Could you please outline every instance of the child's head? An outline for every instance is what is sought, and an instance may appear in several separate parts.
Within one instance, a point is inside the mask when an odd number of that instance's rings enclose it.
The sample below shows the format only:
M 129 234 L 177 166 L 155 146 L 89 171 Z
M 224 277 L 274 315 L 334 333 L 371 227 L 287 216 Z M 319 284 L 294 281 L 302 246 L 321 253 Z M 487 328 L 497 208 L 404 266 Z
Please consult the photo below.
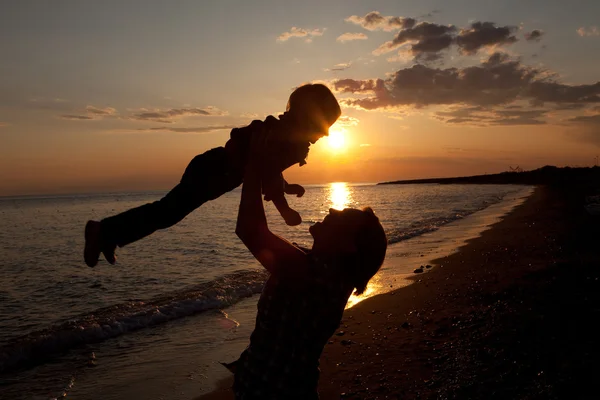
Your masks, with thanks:
M 288 102 L 286 110 L 288 114 L 302 127 L 309 140 L 313 143 L 320 138 L 327 135 L 329 127 L 334 124 L 341 114 L 341 109 L 333 93 L 324 84 L 306 84 L 295 89 L 290 96 Z
M 366 288 L 369 281 L 378 271 L 384 260 L 387 247 L 387 238 L 383 228 L 378 218 L 370 207 L 360 210 L 348 208 L 341 211 L 332 208 L 323 221 L 311 226 L 309 230 L 314 239 L 313 251 L 318 254 L 325 254 L 330 257 L 338 258 L 342 265 L 340 271 L 356 290 L 356 294 L 362 294 Z

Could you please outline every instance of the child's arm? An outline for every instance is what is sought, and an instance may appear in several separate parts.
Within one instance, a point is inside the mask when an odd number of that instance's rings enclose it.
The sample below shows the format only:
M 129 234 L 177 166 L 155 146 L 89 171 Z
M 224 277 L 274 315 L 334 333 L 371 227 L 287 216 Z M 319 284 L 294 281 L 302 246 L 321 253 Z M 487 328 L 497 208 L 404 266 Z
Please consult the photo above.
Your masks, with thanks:
M 305 194 L 305 190 L 304 187 L 298 184 L 290 184 L 286 181 L 284 179 L 284 193 L 292 195 L 296 195 L 297 197 L 301 197 Z
M 271 232 L 268 227 L 261 196 L 261 169 L 266 151 L 264 141 L 264 133 L 254 135 L 245 173 L 236 229 L 237 235 L 260 263 L 272 273 L 276 273 L 284 264 L 296 267 L 305 265 L 307 261 L 306 253 L 284 239 Z
M 282 179 L 283 188 L 282 193 L 293 195 L 295 195 L 298 197 L 302 197 L 305 193 L 304 187 L 298 184 L 289 184 L 281 175 Z M 273 184 L 269 189 L 265 189 L 265 185 L 267 184 L 263 176 L 263 193 L 265 194 L 264 199 L 266 201 L 272 201 L 275 196 L 276 192 L 276 188 Z M 267 177 L 268 180 L 270 177 Z

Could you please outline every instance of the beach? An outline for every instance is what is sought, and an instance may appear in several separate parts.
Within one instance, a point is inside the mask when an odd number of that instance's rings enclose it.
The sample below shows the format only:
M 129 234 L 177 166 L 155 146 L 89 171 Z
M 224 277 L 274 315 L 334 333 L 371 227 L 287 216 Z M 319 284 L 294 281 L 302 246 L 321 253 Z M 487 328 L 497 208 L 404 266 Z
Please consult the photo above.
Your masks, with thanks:
M 575 187 L 538 187 L 526 201 L 489 229 L 452 255 L 435 260 L 430 272 L 413 275 L 414 284 L 364 300 L 346 311 L 340 328 L 327 345 L 321 358 L 320 394 L 322 399 L 451 398 L 593 398 L 593 366 L 598 358 L 597 333 L 594 322 L 600 312 L 600 273 L 594 268 L 599 262 L 595 248 L 600 231 L 597 217 L 586 214 L 583 201 L 590 188 L 582 185 Z M 220 389 L 201 399 L 229 399 L 228 381 L 223 381 Z

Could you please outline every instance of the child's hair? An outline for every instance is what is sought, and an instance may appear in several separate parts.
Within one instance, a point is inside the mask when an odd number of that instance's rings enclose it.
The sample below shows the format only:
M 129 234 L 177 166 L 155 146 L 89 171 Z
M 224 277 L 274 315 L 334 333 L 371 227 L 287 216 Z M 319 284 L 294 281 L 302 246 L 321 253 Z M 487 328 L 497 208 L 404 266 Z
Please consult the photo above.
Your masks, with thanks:
M 328 87 L 322 84 L 305 84 L 295 89 L 290 96 L 288 102 L 286 110 L 291 113 L 297 113 L 308 118 L 320 127 L 326 130 L 341 116 L 341 110 L 338 101 Z
M 367 207 L 362 210 L 365 216 L 364 221 L 359 228 L 356 239 L 356 246 L 357 250 L 355 268 L 352 278 L 352 283 L 356 289 L 355 294 L 359 295 L 364 292 L 370 279 L 377 273 L 384 261 L 387 247 L 387 238 L 384 230 L 378 218 L 370 207 Z

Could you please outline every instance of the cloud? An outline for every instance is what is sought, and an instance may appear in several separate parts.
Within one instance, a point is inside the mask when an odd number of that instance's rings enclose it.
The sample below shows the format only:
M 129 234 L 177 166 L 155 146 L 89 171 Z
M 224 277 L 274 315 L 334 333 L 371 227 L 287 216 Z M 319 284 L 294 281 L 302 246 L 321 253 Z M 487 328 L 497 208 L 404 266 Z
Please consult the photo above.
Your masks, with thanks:
M 217 131 L 226 130 L 230 130 L 237 127 L 237 125 L 212 125 L 214 126 L 192 127 L 167 127 L 167 126 L 148 128 L 140 128 L 135 130 L 138 132 L 162 132 L 185 133 L 192 133 L 199 134 L 212 133 Z
M 388 61 L 406 61 L 407 55 L 412 56 L 418 63 L 428 63 L 441 60 L 443 56 L 441 52 L 455 46 L 465 55 L 473 55 L 483 48 L 490 48 L 515 43 L 517 39 L 512 33 L 518 28 L 511 26 L 497 26 L 492 22 L 474 22 L 467 28 L 458 29 L 455 25 L 445 25 L 428 22 L 421 22 L 408 27 L 404 28 L 390 41 L 385 42 L 372 52 L 376 56 L 400 49 L 398 56 L 389 58 Z M 537 35 L 541 37 L 541 31 L 536 31 Z
M 531 125 L 545 123 L 543 117 L 547 116 L 549 111 L 565 110 L 576 111 L 584 105 L 600 103 L 600 81 L 592 84 L 572 85 L 559 82 L 555 76 L 546 70 L 525 65 L 503 53 L 496 52 L 478 65 L 459 68 L 434 68 L 419 64 L 406 68 L 400 69 L 389 75 L 387 79 L 375 79 L 357 80 L 348 78 L 332 81 L 332 87 L 337 93 L 358 95 L 359 96 L 340 100 L 343 105 L 366 110 L 391 110 L 396 112 L 401 109 L 435 106 L 460 106 L 459 108 L 435 114 L 435 118 L 448 123 L 464 123 L 484 125 Z M 529 109 L 524 109 L 522 104 L 529 104 Z
M 68 115 L 60 115 L 59 118 L 69 120 L 94 120 L 95 118 L 91 116 L 87 115 L 72 115 L 66 114 Z
M 398 54 L 391 56 L 386 58 L 386 61 L 391 62 L 399 62 L 407 64 L 413 61 L 414 57 L 410 51 L 399 51 Z M 432 57 L 426 57 L 429 58 L 440 58 L 436 56 L 438 55 L 429 55 Z
M 282 42 L 286 41 L 293 37 L 305 37 L 307 42 L 312 41 L 312 38 L 316 36 L 322 36 L 326 28 L 320 29 L 315 29 L 309 30 L 301 28 L 296 27 L 292 27 L 290 31 L 285 32 L 278 36 L 277 41 Z
M 34 97 L 29 99 L 30 102 L 35 103 L 64 103 L 68 102 L 68 100 L 60 98 L 52 98 L 38 97 Z
M 553 81 L 542 80 L 533 82 L 528 86 L 526 94 L 537 104 L 542 104 L 546 102 L 555 103 L 596 103 L 600 102 L 600 81 L 594 84 L 580 85 L 568 85 Z
M 595 114 L 597 115 L 591 115 L 579 116 L 571 118 L 567 121 L 588 125 L 592 125 L 595 126 L 600 129 L 600 114 Z
M 25 108 L 29 108 L 39 110 L 47 110 L 62 113 L 67 113 L 73 111 L 73 105 L 67 100 L 60 98 L 37 97 L 33 97 L 26 100 L 23 105 Z
M 60 98 L 51 98 L 37 97 L 33 97 L 35 98 L 31 98 L 30 101 L 35 103 L 42 102 L 42 103 L 47 102 L 61 103 L 68 102 L 68 100 Z
M 453 35 L 458 29 L 452 25 L 443 25 L 427 22 L 422 22 L 410 28 L 401 30 L 394 38 L 394 39 L 383 44 L 373 51 L 373 55 L 379 55 L 387 53 L 405 45 L 410 44 L 409 52 L 418 60 L 423 61 L 433 61 L 439 59 L 439 52 L 450 47 L 454 41 Z
M 350 41 L 360 40 L 364 40 L 369 39 L 367 35 L 363 33 L 349 33 L 349 32 L 341 35 L 335 40 L 342 43 L 344 43 Z
M 435 15 L 441 13 L 441 10 L 437 9 L 435 9 L 430 12 L 419 16 L 419 18 L 431 18 Z
M 506 107 L 502 109 L 494 108 L 488 108 L 479 106 L 475 107 L 463 107 L 460 106 L 451 108 L 447 111 L 436 112 L 434 118 L 450 124 L 459 124 L 479 126 L 516 125 L 540 125 L 548 123 L 542 119 L 550 110 L 543 109 L 523 110 L 516 110 L 512 108 Z
M 348 116 L 342 116 L 336 121 L 336 125 L 343 126 L 341 127 L 357 126 L 360 121 L 356 118 Z
M 387 16 L 382 16 L 378 11 L 372 11 L 362 17 L 354 15 L 345 19 L 345 21 L 361 26 L 365 29 L 372 31 L 378 30 L 389 31 L 393 31 L 399 29 L 410 28 L 414 26 L 417 21 L 413 18 Z
M 74 113 L 59 115 L 59 118 L 67 120 L 78 120 L 82 121 L 99 120 L 109 118 L 115 118 L 142 121 L 156 122 L 170 124 L 180 118 L 192 116 L 221 116 L 228 115 L 228 113 L 211 106 L 204 108 L 185 108 L 162 110 L 157 109 L 155 110 L 141 109 L 130 115 L 118 115 L 117 110 L 111 107 L 102 108 L 89 105 L 85 108 L 85 113 L 76 114 Z
M 384 86 L 384 81 L 380 79 L 366 80 L 342 79 L 333 81 L 333 89 L 338 92 L 345 93 L 369 93 L 377 91 L 381 91 L 386 90 Z
M 0 128 L 8 126 L 9 124 L 4 122 L 0 122 Z
M 351 67 L 352 63 L 348 62 L 349 63 L 340 63 L 333 66 L 335 67 L 323 69 L 325 70 L 324 71 L 330 72 L 333 71 L 342 71 L 347 69 Z
M 143 110 L 130 116 L 129 119 L 143 121 L 147 121 L 163 123 L 172 123 L 179 118 L 193 116 L 222 116 L 227 115 L 227 112 L 223 111 L 211 106 L 204 108 L 186 108 L 163 110 Z
M 573 123 L 597 128 L 599 135 L 600 133 L 600 106 L 593 106 L 595 107 L 590 107 L 585 110 L 585 114 L 569 118 L 567 121 Z
M 525 33 L 524 36 L 527 41 L 539 41 L 544 34 L 544 32 L 540 30 L 533 30 L 533 31 Z
M 474 105 L 484 105 L 508 103 L 516 98 L 527 84 L 535 77 L 537 70 L 523 66 L 517 61 L 509 61 L 506 55 L 495 53 L 481 65 L 462 68 L 432 68 L 419 64 L 395 71 L 387 80 L 365 80 L 361 81 L 349 79 L 334 81 L 332 86 L 338 91 L 360 93 L 372 89 L 375 95 L 367 98 L 351 100 L 347 103 L 351 105 L 366 109 L 374 109 L 408 105 L 418 107 L 433 105 L 462 103 Z
M 574 125 L 577 129 L 572 132 L 572 135 L 576 138 L 587 143 L 590 143 L 596 146 L 600 147 L 600 107 L 593 107 L 586 110 L 591 114 L 575 116 L 565 121 L 570 125 Z
M 110 107 L 104 108 L 99 108 L 92 106 L 86 106 L 86 111 L 90 114 L 104 116 L 113 115 L 116 113 L 116 109 Z
M 518 39 L 512 33 L 517 30 L 517 27 L 511 26 L 504 26 L 498 27 L 492 22 L 474 22 L 469 29 L 462 29 L 456 38 L 456 43 L 463 53 L 469 55 L 476 54 L 481 48 L 498 46 L 502 45 L 515 43 Z
M 586 107 L 586 103 L 560 103 L 562 104 L 557 104 L 554 108 L 555 111 L 561 111 L 576 110 L 580 110 Z
M 85 113 L 81 114 L 64 114 L 57 116 L 61 119 L 70 120 L 78 120 L 82 121 L 87 120 L 97 120 L 101 119 L 106 118 L 116 117 L 117 110 L 111 107 L 101 108 L 89 105 L 85 109 Z
M 578 28 L 577 31 L 578 35 L 582 37 L 591 36 L 600 36 L 600 28 L 599 30 L 597 26 L 590 26 L 589 28 L 583 27 Z
M 458 153 L 462 153 L 466 152 L 473 151 L 472 149 L 467 149 L 459 147 L 454 147 L 444 146 L 446 147 L 442 147 L 447 153 L 451 154 Z M 477 150 L 480 151 L 482 150 Z

